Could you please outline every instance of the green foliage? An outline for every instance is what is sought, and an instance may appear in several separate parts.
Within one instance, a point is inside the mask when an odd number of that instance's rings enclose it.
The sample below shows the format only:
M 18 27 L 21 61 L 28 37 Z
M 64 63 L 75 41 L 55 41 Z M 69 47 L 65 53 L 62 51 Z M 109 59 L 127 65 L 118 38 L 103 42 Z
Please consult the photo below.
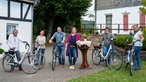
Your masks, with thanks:
M 90 74 L 86 76 L 84 76 L 77 78 L 67 81 L 68 82 L 145 82 L 146 80 L 146 69 L 145 71 L 146 67 L 146 62 L 142 62 L 142 65 L 141 70 L 136 70 L 134 71 L 134 75 L 132 76 L 130 76 L 130 73 L 128 68 L 124 68 L 124 67 L 117 71 L 113 70 L 106 69 L 92 74 Z
M 146 0 L 142 0 L 142 5 L 145 6 L 146 6 Z
M 142 13 L 146 14 L 146 9 L 144 7 L 140 7 L 139 9 Z
M 94 34 L 94 27 L 90 27 L 90 34 Z
M 0 49 L 0 53 L 1 55 L 4 51 L 1 47 Z
M 130 36 L 122 35 L 120 36 L 116 36 L 116 40 L 114 41 L 114 45 L 118 46 L 119 47 L 125 48 L 127 44 L 125 41 L 128 39 L 129 39 L 129 43 L 133 42 L 132 41 L 132 37 L 129 35 Z M 142 50 L 146 50 L 146 27 L 143 32 L 144 34 L 144 38 L 145 38 L 143 42 L 143 45 Z
M 67 26 L 69 27 L 76 26 L 77 28 L 82 26 L 79 24 L 81 23 L 80 20 L 82 15 L 84 15 L 87 10 L 87 8 L 91 5 L 90 2 L 92 0 L 40 0 L 40 1 L 34 8 L 34 33 L 36 36 L 39 32 L 39 30 L 44 29 L 47 33 L 49 32 L 53 32 L 49 30 L 57 31 L 55 30 L 54 29 L 58 26 L 64 27 Z M 51 29 L 49 28 L 54 27 Z
M 142 13 L 146 14 L 146 7 L 145 9 L 146 5 L 146 0 L 142 0 L 142 5 L 144 6 L 139 8 L 139 9 Z
M 129 36 L 119 35 L 121 36 L 116 36 L 116 40 L 114 42 L 115 45 L 119 47 L 124 47 L 122 48 L 126 47 L 126 44 L 128 43 L 125 42 L 128 38 L 129 42 L 132 42 L 132 38 L 129 34 Z
M 144 27 L 142 31 L 143 31 L 144 41 L 143 42 L 143 46 L 142 50 L 146 50 L 146 27 Z

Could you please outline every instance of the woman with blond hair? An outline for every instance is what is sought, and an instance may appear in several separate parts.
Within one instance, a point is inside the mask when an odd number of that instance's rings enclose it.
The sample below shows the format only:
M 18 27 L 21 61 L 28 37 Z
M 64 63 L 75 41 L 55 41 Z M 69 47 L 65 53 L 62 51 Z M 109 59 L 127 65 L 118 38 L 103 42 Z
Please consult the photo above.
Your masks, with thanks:
M 77 31 L 75 27 L 72 28 L 72 33 L 67 36 L 67 43 L 65 48 L 66 52 L 67 57 L 68 55 L 69 65 L 70 63 L 69 69 L 75 69 L 75 66 L 74 68 L 78 55 L 78 49 L 77 44 L 80 40 L 80 35 L 76 33 Z

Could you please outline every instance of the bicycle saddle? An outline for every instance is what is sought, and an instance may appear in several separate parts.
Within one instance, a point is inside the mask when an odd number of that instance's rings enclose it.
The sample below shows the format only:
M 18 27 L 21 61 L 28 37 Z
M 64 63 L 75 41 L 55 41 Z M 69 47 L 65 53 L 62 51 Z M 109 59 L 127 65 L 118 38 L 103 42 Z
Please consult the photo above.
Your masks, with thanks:
M 94 49 L 101 49 L 101 46 L 94 46 Z
M 134 46 L 132 44 L 128 44 L 129 48 L 130 47 Z
M 5 54 L 9 54 L 9 52 L 4 52 Z

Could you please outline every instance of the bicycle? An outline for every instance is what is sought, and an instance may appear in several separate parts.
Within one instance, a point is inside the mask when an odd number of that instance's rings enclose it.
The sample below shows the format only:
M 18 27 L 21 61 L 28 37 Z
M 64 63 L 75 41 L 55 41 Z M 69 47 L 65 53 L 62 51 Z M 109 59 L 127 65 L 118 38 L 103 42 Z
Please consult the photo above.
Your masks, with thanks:
M 123 58 L 124 67 L 127 68 L 129 64 L 130 77 L 131 76 L 133 76 L 134 72 L 134 61 L 133 60 L 135 59 L 134 46 L 133 48 L 135 42 L 136 43 L 138 41 L 140 40 L 138 40 L 132 43 L 132 45 L 127 43 L 129 43 L 129 42 L 128 38 L 126 41 L 127 45 L 126 44 L 125 52 Z
M 52 70 L 54 71 L 56 67 L 56 62 L 58 57 L 57 52 L 57 44 L 53 44 L 52 55 L 52 62 L 51 67 L 52 65 Z
M 107 66 L 111 69 L 118 70 L 122 67 L 122 56 L 115 51 L 113 44 L 113 40 L 111 40 L 111 43 L 107 53 L 105 57 L 103 54 L 102 45 L 98 46 L 94 46 L 94 48 L 92 52 L 92 61 L 94 65 L 98 65 L 102 62 L 105 62 Z
M 45 60 L 45 55 L 43 55 L 41 50 L 43 45 L 39 45 L 38 47 L 34 49 L 34 61 L 35 65 L 37 65 L 39 69 L 39 70 L 43 68 L 45 64 L 46 58 Z
M 18 68 L 21 64 L 24 73 L 29 74 L 33 74 L 37 72 L 38 71 L 38 67 L 37 69 L 36 66 L 34 64 L 34 58 L 33 57 L 35 56 L 31 55 L 32 54 L 28 51 L 30 50 L 30 46 L 27 42 L 23 42 L 25 43 L 25 47 L 27 50 L 27 52 L 23 54 L 21 60 L 19 61 L 17 60 L 16 53 L 17 52 L 13 51 L 4 52 L 5 54 L 2 61 L 2 66 L 5 72 L 11 72 L 15 69 L 13 68 Z

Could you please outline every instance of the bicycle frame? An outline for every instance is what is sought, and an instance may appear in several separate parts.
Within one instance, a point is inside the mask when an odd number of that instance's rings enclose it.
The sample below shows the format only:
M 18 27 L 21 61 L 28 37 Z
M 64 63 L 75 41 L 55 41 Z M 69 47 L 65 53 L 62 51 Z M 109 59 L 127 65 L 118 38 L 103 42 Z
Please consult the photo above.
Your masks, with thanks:
M 13 55 L 11 53 L 11 55 L 14 60 L 14 62 L 19 65 L 21 64 L 27 54 L 28 56 L 30 52 L 29 53 L 30 47 L 30 46 L 27 42 L 25 47 L 25 49 L 28 45 L 27 52 L 23 54 L 21 60 L 19 62 L 16 56 L 16 55 L 15 51 Z M 11 63 L 7 62 L 10 64 L 15 64 L 13 63 Z
M 111 43 L 110 46 L 106 55 L 105 57 L 103 54 L 103 47 L 101 48 L 101 52 L 100 53 L 101 57 L 105 60 L 107 59 L 111 50 L 113 49 L 113 45 Z
M 138 41 L 140 40 L 138 40 L 132 43 L 132 48 L 130 49 L 129 47 L 128 49 L 127 53 L 128 52 L 127 58 L 127 62 L 131 61 L 130 60 L 130 55 L 134 53 L 134 46 L 133 48 L 135 42 L 136 43 Z M 129 42 L 128 38 L 126 42 Z
M 130 49 L 126 52 L 128 52 L 127 58 L 127 62 L 131 61 L 130 60 L 130 56 L 133 52 L 134 54 L 134 48 Z
M 57 44 L 54 44 L 52 51 L 52 55 L 53 53 L 57 54 Z

